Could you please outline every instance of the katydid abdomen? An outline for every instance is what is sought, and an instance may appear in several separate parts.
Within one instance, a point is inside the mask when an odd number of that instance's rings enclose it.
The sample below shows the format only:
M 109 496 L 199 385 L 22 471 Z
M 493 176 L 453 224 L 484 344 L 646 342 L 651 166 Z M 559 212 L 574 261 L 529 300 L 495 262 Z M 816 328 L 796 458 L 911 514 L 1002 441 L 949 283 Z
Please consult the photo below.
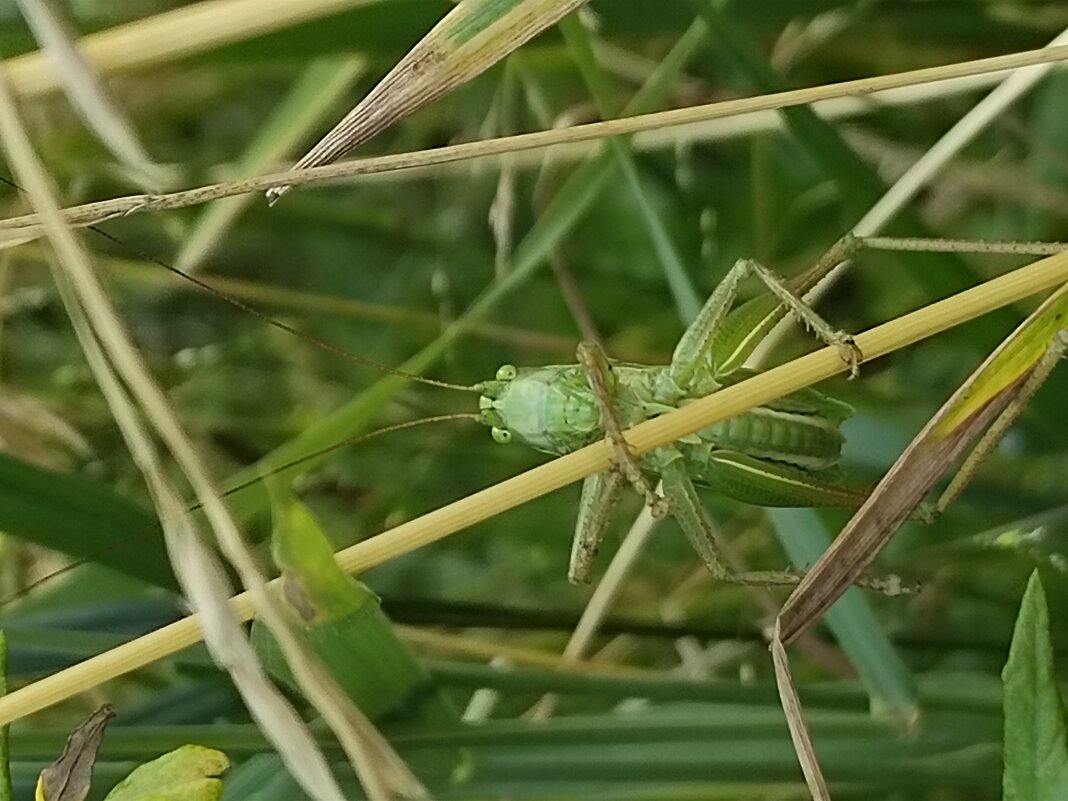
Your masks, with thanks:
M 831 468 L 838 464 L 844 439 L 837 424 L 815 415 L 786 412 L 763 407 L 757 407 L 745 413 L 717 423 L 699 432 L 700 439 L 709 446 L 739 451 L 755 457 L 781 462 L 815 471 Z

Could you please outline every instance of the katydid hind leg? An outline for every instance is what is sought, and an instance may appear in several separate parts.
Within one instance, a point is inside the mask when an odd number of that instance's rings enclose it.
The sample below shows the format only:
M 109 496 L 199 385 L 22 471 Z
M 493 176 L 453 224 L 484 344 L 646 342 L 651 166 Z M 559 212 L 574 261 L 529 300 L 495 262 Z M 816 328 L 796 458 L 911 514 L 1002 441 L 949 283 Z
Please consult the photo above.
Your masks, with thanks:
M 712 452 L 708 460 L 709 485 L 717 492 L 744 503 L 768 507 L 834 507 L 857 508 L 867 499 L 868 492 L 823 478 L 813 473 L 786 464 L 759 458 L 734 450 L 721 449 Z
M 796 586 L 804 576 L 804 571 L 756 571 L 736 572 L 729 566 L 716 539 L 716 535 L 697 496 L 696 489 L 680 459 L 665 467 L 662 478 L 664 488 L 672 504 L 672 511 L 684 533 L 702 561 L 716 579 L 729 583 L 763 587 L 780 586 Z M 896 576 L 880 577 L 862 577 L 855 583 L 859 586 L 892 596 L 910 593 L 913 589 L 906 585 Z
M 625 438 L 613 401 L 616 381 L 607 357 L 596 343 L 582 342 L 578 347 L 577 356 L 586 373 L 588 381 L 595 397 L 606 434 L 613 447 L 615 456 L 615 466 L 645 499 L 654 518 L 664 517 L 669 510 L 666 500 L 656 492 L 653 486 L 642 471 L 637 459 L 631 451 Z
M 1016 395 L 998 415 L 975 445 L 935 504 L 932 514 L 936 516 L 942 514 L 956 499 L 975 475 L 982 463 L 997 445 L 1009 428 L 1068 351 L 1068 330 L 1062 329 L 1055 334 L 1044 355 L 1038 360 L 1029 376 Z
M 850 375 L 855 378 L 859 373 L 859 364 L 863 360 L 863 356 L 852 335 L 833 327 L 809 305 L 797 295 L 772 271 L 755 261 L 746 261 L 748 267 L 799 321 L 819 339 L 826 344 L 837 348 L 841 357 L 850 367 Z
M 716 579 L 724 582 L 759 586 L 796 585 L 802 579 L 799 574 L 783 571 L 761 571 L 737 573 L 729 566 L 716 540 L 716 535 L 709 521 L 691 480 L 680 458 L 666 466 L 662 475 L 664 490 L 671 502 L 673 512 L 682 530 L 702 561 Z
M 584 480 L 576 523 L 568 574 L 569 581 L 576 584 L 588 583 L 593 562 L 600 548 L 607 521 L 623 483 L 623 476 L 619 471 L 611 470 L 590 475 Z
M 732 277 L 735 285 L 752 271 L 768 286 L 770 293 L 759 296 L 741 305 L 722 320 L 716 335 L 708 345 L 712 352 L 705 358 L 712 364 L 719 375 L 727 375 L 741 367 L 776 325 L 790 312 L 800 317 L 806 326 L 813 327 L 822 340 L 839 348 L 843 358 L 854 372 L 862 357 L 849 335 L 833 328 L 812 311 L 803 298 L 837 266 L 852 256 L 863 242 L 848 235 L 837 242 L 808 270 L 789 280 L 781 280 L 772 272 L 751 261 L 741 260 L 732 268 L 731 273 L 738 272 Z M 753 264 L 761 268 L 754 271 Z

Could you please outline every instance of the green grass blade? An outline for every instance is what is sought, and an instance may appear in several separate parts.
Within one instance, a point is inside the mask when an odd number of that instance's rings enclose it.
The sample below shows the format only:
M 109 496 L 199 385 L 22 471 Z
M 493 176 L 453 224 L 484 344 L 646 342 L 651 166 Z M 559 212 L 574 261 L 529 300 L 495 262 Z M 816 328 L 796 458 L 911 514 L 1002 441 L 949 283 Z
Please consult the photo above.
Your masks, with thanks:
M 1003 788 L 1005 801 L 1060 801 L 1068 796 L 1068 742 L 1066 738 L 1065 721 L 1051 643 L 1049 609 L 1037 570 L 1030 578 L 1023 599 L 1008 659 L 1003 672 L 1005 725 L 1004 732 L 1004 767 Z
M 300 636 L 335 677 L 341 688 L 372 721 L 388 715 L 394 719 L 411 719 L 438 725 L 456 724 L 459 718 L 436 692 L 429 675 L 397 634 L 393 626 L 381 610 L 380 599 L 362 583 L 343 572 L 335 562 L 332 545 L 307 507 L 282 493 L 276 482 L 271 482 L 275 522 L 271 549 L 283 577 L 283 594 L 301 620 Z M 263 661 L 294 690 L 298 689 L 266 628 L 254 624 L 254 641 Z
M 158 522 L 151 513 L 100 484 L 73 474 L 52 472 L 0 452 L 0 528 L 10 535 L 60 551 L 76 558 L 92 561 L 161 587 L 176 589 L 177 585 L 170 567 Z
M 673 295 L 680 318 L 685 325 L 691 322 L 699 313 L 702 303 L 694 287 L 680 253 L 672 239 L 665 221 L 650 201 L 631 151 L 625 139 L 613 138 L 606 145 L 636 203 L 655 253 Z M 599 108 L 602 119 L 610 119 L 614 114 L 613 104 L 607 86 L 607 82 L 598 62 L 588 33 L 577 17 L 570 17 L 561 21 L 560 27 L 587 85 Z
M 339 100 L 366 69 L 365 60 L 355 57 L 331 57 L 314 60 L 297 79 L 291 91 L 281 101 L 270 118 L 266 120 L 239 160 L 235 177 L 244 177 L 258 174 L 283 159 L 319 124 L 323 116 L 331 111 Z M 197 269 L 225 237 L 244 211 L 261 198 L 249 194 L 218 200 L 205 207 L 199 214 L 175 259 L 174 266 L 187 272 Z

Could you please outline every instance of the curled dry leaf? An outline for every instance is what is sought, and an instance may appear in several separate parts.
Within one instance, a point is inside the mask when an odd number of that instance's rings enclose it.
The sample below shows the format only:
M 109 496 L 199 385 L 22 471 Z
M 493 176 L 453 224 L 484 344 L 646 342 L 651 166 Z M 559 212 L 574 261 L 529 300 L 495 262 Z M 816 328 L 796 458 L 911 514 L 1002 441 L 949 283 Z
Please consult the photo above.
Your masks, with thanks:
M 40 773 L 35 795 L 35 801 L 84 801 L 89 792 L 93 768 L 103 737 L 106 726 L 115 713 L 114 708 L 106 704 L 96 711 L 70 735 L 61 756 Z

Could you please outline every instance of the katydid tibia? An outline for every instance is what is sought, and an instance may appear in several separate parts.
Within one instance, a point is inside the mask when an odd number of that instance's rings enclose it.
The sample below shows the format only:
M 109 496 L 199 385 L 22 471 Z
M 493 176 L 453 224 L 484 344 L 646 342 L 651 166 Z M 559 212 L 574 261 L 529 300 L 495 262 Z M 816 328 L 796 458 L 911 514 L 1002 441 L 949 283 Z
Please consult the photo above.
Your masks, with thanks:
M 800 299 L 856 247 L 854 240 L 843 240 L 811 269 L 787 284 L 756 262 L 741 260 L 728 272 L 679 341 L 669 366 L 647 366 L 610 362 L 596 346 L 585 342 L 578 349 L 579 364 L 526 368 L 504 365 L 493 380 L 480 383 L 480 420 L 491 428 L 496 442 L 518 440 L 541 451 L 561 456 L 607 436 L 615 449 L 615 469 L 589 476 L 583 485 L 569 571 L 572 582 L 587 582 L 609 511 L 625 480 L 645 497 L 656 517 L 671 511 L 705 565 L 718 579 L 751 584 L 793 584 L 799 580 L 795 574 L 774 572 L 733 574 L 719 555 L 694 486 L 701 483 L 742 502 L 766 506 L 858 506 L 867 494 L 837 483 L 837 464 L 844 439 L 839 426 L 853 412 L 850 406 L 812 389 L 791 394 L 636 459 L 629 452 L 621 430 L 718 390 L 745 377 L 743 363 L 777 322 L 791 312 L 828 344 L 837 345 L 854 374 L 862 357 L 849 336 L 832 328 Z M 771 290 L 731 312 L 740 281 L 752 273 Z M 660 476 L 665 497 L 658 496 L 646 474 Z

